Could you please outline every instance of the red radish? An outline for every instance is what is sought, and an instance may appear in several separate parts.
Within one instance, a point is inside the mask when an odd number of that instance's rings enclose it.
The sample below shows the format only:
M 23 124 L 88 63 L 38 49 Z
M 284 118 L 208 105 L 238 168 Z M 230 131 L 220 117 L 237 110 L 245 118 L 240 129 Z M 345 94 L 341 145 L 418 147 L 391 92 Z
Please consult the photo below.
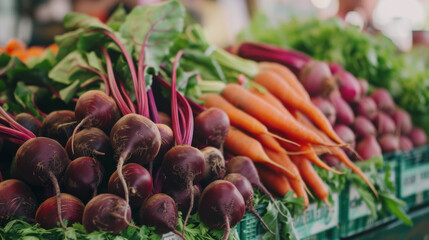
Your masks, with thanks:
M 313 104 L 318 108 L 320 109 L 323 114 L 324 114 L 331 124 L 332 125 L 334 125 L 336 120 L 336 114 L 337 116 L 336 110 L 332 104 L 332 103 L 325 99 L 320 97 L 315 97 L 311 99 Z
M 376 156 L 382 156 L 382 151 L 380 146 L 375 137 L 376 136 L 368 135 L 362 140 L 357 143 L 356 150 L 359 155 L 365 160 L 368 160 Z
M 325 161 L 327 165 L 331 167 L 335 167 L 337 169 L 341 169 L 344 165 L 337 157 L 331 154 L 324 154 L 323 156 L 323 160 Z
M 395 123 L 391 117 L 385 113 L 383 112 L 378 112 L 374 120 L 374 124 L 376 127 L 379 134 L 395 133 L 396 127 Z
M 360 115 L 372 120 L 374 119 L 377 113 L 377 106 L 375 102 L 372 98 L 368 97 L 363 97 L 358 103 L 356 107 L 356 111 L 357 115 Z
M 62 227 L 65 227 L 62 221 L 60 199 L 60 190 L 58 180 L 63 174 L 70 161 L 64 148 L 56 141 L 52 139 L 43 137 L 36 138 L 33 138 L 25 142 L 18 150 L 15 157 L 16 167 L 25 181 L 37 186 L 44 186 L 51 183 L 54 187 L 56 193 L 58 209 L 59 219 Z
M 128 189 L 122 170 L 123 165 L 125 161 L 137 163 L 141 165 L 148 164 L 155 158 L 159 151 L 161 144 L 161 137 L 157 126 L 150 119 L 137 114 L 131 113 L 124 116 L 119 120 L 116 123 L 113 127 L 110 134 L 110 139 L 114 150 L 119 157 L 117 168 L 118 176 L 125 192 L 125 198 L 127 205 L 129 201 L 129 196 Z
M 9 221 L 11 216 L 22 216 L 26 219 L 33 218 L 36 212 L 38 204 L 36 198 L 33 193 L 31 189 L 23 182 L 19 180 L 14 179 L 11 179 L 0 182 L 0 226 L 2 226 Z
M 234 173 L 238 173 L 247 178 L 252 185 L 254 189 L 257 189 L 269 197 L 281 215 L 287 217 L 280 209 L 276 201 L 269 191 L 265 187 L 260 180 L 257 169 L 251 159 L 245 156 L 236 156 L 231 158 L 226 166 L 227 174 Z
M 246 206 L 242 195 L 232 183 L 224 180 L 216 180 L 207 186 L 202 193 L 199 203 L 198 212 L 200 218 L 203 223 L 210 228 L 220 230 L 225 230 L 223 240 L 227 240 L 230 233 L 230 228 L 236 226 L 242 219 L 245 213 Z
M 205 160 L 205 170 L 202 177 L 201 182 L 202 186 L 206 186 L 213 181 L 216 180 L 222 179 L 225 175 L 226 171 L 225 166 L 225 161 L 223 155 L 219 149 L 212 147 L 209 146 L 202 149 L 201 150 Z
M 383 153 L 387 153 L 399 151 L 400 148 L 399 143 L 399 138 L 393 134 L 385 134 L 381 136 L 380 136 L 378 141 L 381 147 Z
M 367 95 L 369 86 L 367 81 L 364 79 L 358 79 L 358 83 L 360 84 L 361 90 L 361 97 L 363 97 Z
M 376 129 L 372 122 L 367 118 L 363 116 L 357 116 L 353 125 L 353 128 L 358 138 L 363 138 L 369 135 L 376 135 Z
M 404 136 L 400 136 L 399 141 L 399 146 L 400 150 L 405 151 L 409 151 L 413 149 L 414 147 L 413 143 L 412 142 L 408 137 Z
M 339 90 L 343 99 L 349 103 L 358 101 L 360 99 L 361 95 L 361 87 L 358 81 L 353 75 L 346 71 L 338 71 L 334 76 L 338 82 L 339 88 Z
M 178 221 L 178 212 L 175 203 L 173 199 L 167 195 L 162 193 L 158 193 L 149 198 L 143 205 L 140 211 L 139 216 L 140 223 L 155 228 L 155 232 L 159 234 L 164 234 L 169 232 L 173 232 L 178 235 L 183 239 L 186 239 L 182 234 L 175 229 Z
M 91 199 L 85 207 L 83 214 L 82 222 L 85 229 L 88 233 L 90 233 L 97 230 L 102 231 L 111 231 L 115 235 L 126 228 L 130 224 L 131 216 L 131 210 L 130 206 L 126 203 L 124 199 L 112 194 L 101 194 Z
M 389 114 L 390 114 L 394 111 L 395 107 L 395 104 L 390 94 L 387 90 L 379 88 L 380 89 L 376 89 L 371 93 L 371 97 L 375 102 L 379 110 L 383 111 Z
M 40 131 L 41 125 L 40 121 L 30 114 L 26 113 L 20 113 L 15 116 L 15 121 L 27 129 L 34 133 L 34 135 L 38 136 Z
M 329 65 L 329 69 L 330 67 L 331 74 L 335 75 L 336 73 L 340 71 L 344 71 L 344 70 L 341 66 L 341 65 L 335 62 L 330 62 Z
M 77 197 L 82 201 L 86 203 L 92 198 L 97 195 L 97 189 L 101 182 L 103 178 L 103 168 L 99 161 L 93 158 L 89 157 L 79 157 L 71 162 L 66 169 L 64 176 L 63 184 L 67 192 Z
M 174 201 L 176 205 L 177 209 L 183 213 L 188 211 L 190 209 L 191 197 L 192 195 L 194 198 L 193 202 L 198 202 L 199 199 L 201 194 L 200 190 L 195 184 L 193 187 L 182 190 L 178 190 L 177 188 L 173 187 L 169 187 L 168 184 L 164 184 L 163 187 L 163 193 L 164 193 L 170 196 Z M 196 212 L 197 208 L 197 205 L 192 206 L 191 214 L 192 213 Z
M 160 149 L 158 153 L 157 157 L 163 158 L 166 152 L 174 146 L 174 138 L 172 129 L 167 125 L 158 123 L 158 124 L 155 125 L 157 126 L 160 133 L 161 140 L 161 144 Z
M 226 175 L 224 179 L 225 180 L 232 183 L 235 186 L 242 196 L 245 203 L 245 206 L 246 210 L 256 216 L 267 230 L 274 235 L 274 233 L 266 224 L 260 215 L 258 214 L 253 205 L 254 197 L 254 192 L 251 183 L 245 177 L 238 173 L 231 173 L 227 175 Z
M 73 131 L 76 125 L 75 113 L 71 111 L 67 110 L 62 110 L 60 111 L 54 111 L 49 114 L 44 120 L 40 132 L 40 136 L 48 137 L 57 140 L 62 146 L 66 146 L 65 145 L 70 136 L 72 136 Z
M 203 144 L 207 146 L 221 147 L 227 135 L 230 126 L 230 122 L 227 114 L 223 110 L 216 108 L 209 108 L 198 115 L 195 119 L 194 132 L 195 138 L 199 140 Z
M 337 112 L 337 123 L 342 123 L 348 125 L 352 124 L 354 121 L 355 116 L 351 108 L 344 100 L 339 93 L 333 91 L 329 98 Z
M 150 196 L 152 192 L 153 184 L 152 178 L 149 172 L 145 168 L 138 164 L 134 163 L 130 163 L 123 166 L 122 170 L 126 183 L 127 183 L 130 201 L 130 205 L 132 209 L 136 209 L 140 208 L 146 199 Z M 123 187 L 117 171 L 115 171 L 110 178 L 108 185 L 108 192 L 117 195 L 121 197 L 125 197 L 124 189 Z
M 420 128 L 415 127 L 410 131 L 409 135 L 408 135 L 414 146 L 417 147 L 422 146 L 427 144 L 427 136 L 425 132 Z
M 84 209 L 84 204 L 77 198 L 69 194 L 63 193 L 61 195 L 61 207 L 62 215 L 63 219 L 67 220 L 70 227 L 74 223 L 81 223 Z M 57 227 L 58 220 L 58 212 L 57 207 L 56 197 L 51 197 L 46 200 L 41 204 L 37 210 L 35 217 L 36 221 L 40 224 L 41 228 L 50 229 Z
M 346 143 L 350 145 L 350 147 L 354 148 L 355 147 L 356 139 L 354 132 L 347 126 L 343 124 L 339 124 L 334 126 L 334 129 L 338 136 Z
M 305 67 L 300 71 L 299 79 L 311 97 L 322 95 L 326 95 L 330 93 L 335 87 L 335 83 L 332 77 L 328 64 L 324 62 L 316 61 L 312 61 L 305 65 Z
M 393 114 L 392 117 L 396 125 L 397 131 L 402 134 L 408 134 L 411 130 L 413 126 L 412 125 L 411 117 L 410 116 L 407 112 L 402 109 L 397 108 Z

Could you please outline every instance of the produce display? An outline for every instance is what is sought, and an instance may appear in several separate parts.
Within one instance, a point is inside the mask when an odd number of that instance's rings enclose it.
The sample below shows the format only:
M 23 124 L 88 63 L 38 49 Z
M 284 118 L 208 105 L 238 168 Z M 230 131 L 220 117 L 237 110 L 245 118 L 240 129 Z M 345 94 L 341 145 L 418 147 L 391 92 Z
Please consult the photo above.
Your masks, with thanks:
M 249 213 L 255 216 L 264 227 L 264 238 L 299 239 L 292 218 L 302 215 L 317 202 L 325 205 L 333 218 L 332 205 L 348 180 L 354 184 L 373 215 L 391 213 L 408 225 L 412 223 L 403 210 L 405 203 L 396 197 L 394 185 L 388 175 L 380 177 L 378 173 L 384 167 L 389 171 L 390 165 L 383 163 L 383 154 L 408 151 L 427 143 L 425 131 L 413 125 L 410 115 L 396 105 L 389 92 L 382 88 L 370 88 L 365 80 L 357 79 L 339 64 L 320 61 L 300 52 L 262 44 L 245 42 L 225 50 L 209 44 L 200 25 L 185 24 L 185 8 L 175 0 L 160 4 L 136 7 L 128 14 L 120 6 L 105 24 L 93 17 L 77 13 L 68 13 L 64 19 L 65 34 L 55 37 L 55 44 L 35 54 L 18 55 L 18 49 L 25 51 L 26 47 L 16 40 L 9 42 L 0 58 L 0 237 L 5 239 L 25 236 L 46 239 L 161 239 L 163 235 L 173 233 L 180 239 L 240 239 L 240 221 Z M 267 207 L 265 212 L 259 211 L 261 204 Z

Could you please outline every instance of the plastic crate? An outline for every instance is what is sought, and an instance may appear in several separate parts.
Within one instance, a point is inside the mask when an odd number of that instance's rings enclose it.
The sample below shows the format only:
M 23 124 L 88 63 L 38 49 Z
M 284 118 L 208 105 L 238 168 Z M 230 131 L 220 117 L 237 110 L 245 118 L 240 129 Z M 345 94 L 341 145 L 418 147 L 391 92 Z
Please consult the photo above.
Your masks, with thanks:
M 370 211 L 355 188 L 348 182 L 345 187 L 340 196 L 340 237 L 347 237 L 380 225 L 395 219 L 393 216 L 374 218 L 370 215 Z M 403 157 L 403 153 L 401 152 L 383 155 L 384 162 L 390 164 L 390 178 L 394 185 L 397 186 L 399 182 L 399 163 Z M 385 166 L 380 173 L 384 178 L 385 170 Z M 396 186 L 396 193 L 398 193 L 398 189 Z
M 400 177 L 398 185 L 398 196 L 407 203 L 408 208 L 410 208 L 429 202 L 429 146 L 422 147 L 416 148 L 404 154 L 404 156 L 401 161 L 399 170 L 400 174 Z
M 253 240 L 263 239 L 263 235 L 267 232 L 260 222 L 259 219 L 252 214 L 246 212 L 245 216 L 243 218 L 239 224 L 239 234 L 240 240 Z M 256 208 L 257 212 L 262 216 L 266 211 L 266 205 L 257 205 Z

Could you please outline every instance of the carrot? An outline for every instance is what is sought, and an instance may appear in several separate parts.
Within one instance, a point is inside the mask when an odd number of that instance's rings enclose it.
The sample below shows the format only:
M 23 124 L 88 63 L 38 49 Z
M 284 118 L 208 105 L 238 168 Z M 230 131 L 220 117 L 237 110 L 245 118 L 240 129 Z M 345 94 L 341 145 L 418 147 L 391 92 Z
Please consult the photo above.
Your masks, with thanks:
M 254 163 L 258 162 L 270 167 L 274 170 L 280 172 L 285 175 L 293 179 L 297 178 L 296 171 L 295 173 L 283 166 L 273 161 L 268 157 L 263 148 L 261 144 L 256 140 L 235 127 L 231 126 L 228 132 L 227 136 L 225 140 L 225 148 L 229 151 L 238 155 L 243 155 L 249 157 Z
M 268 169 L 265 165 L 256 163 L 255 165 L 258 171 L 258 174 L 261 180 L 269 190 L 272 193 L 278 196 L 283 197 L 284 197 L 286 193 L 292 190 L 292 189 L 286 176 L 280 173 L 274 171 L 269 168 Z
M 309 204 L 309 200 L 305 187 L 304 183 L 301 177 L 297 168 L 292 162 L 287 154 L 276 152 L 270 149 L 264 149 L 268 156 L 275 162 L 287 168 L 292 170 L 292 172 L 300 178 L 298 178 L 293 179 L 288 177 L 288 180 L 292 188 L 296 193 L 298 197 L 303 197 L 304 201 L 303 202 L 304 206 L 308 206 Z
M 271 71 L 281 76 L 284 81 L 288 84 L 298 93 L 302 96 L 309 100 L 310 100 L 310 97 L 308 93 L 304 87 L 293 72 L 290 69 L 283 65 L 277 63 L 271 62 L 261 62 L 260 61 L 259 66 L 262 71 L 265 70 Z
M 265 71 L 257 74 L 253 79 L 253 81 L 263 86 L 275 96 L 279 98 L 287 107 L 298 110 L 302 112 L 307 116 L 323 130 L 330 137 L 337 143 L 345 145 L 345 144 L 338 136 L 333 129 L 330 123 L 319 109 L 308 100 L 303 97 L 296 92 L 295 92 L 293 88 L 283 81 L 280 76 L 273 72 Z
M 6 54 L 10 55 L 13 51 L 18 50 L 25 50 L 26 48 L 26 47 L 25 43 L 18 39 L 14 38 L 12 39 L 10 39 L 6 45 L 4 50 Z
M 299 123 L 294 118 L 285 115 L 265 101 L 251 93 L 239 85 L 231 83 L 226 85 L 222 92 L 223 97 L 232 104 L 259 120 L 269 128 L 275 129 L 296 140 L 318 144 L 322 145 L 326 145 L 319 136 Z
M 58 52 L 58 45 L 54 43 L 50 45 L 49 44 L 48 49 L 50 49 L 56 56 Z
M 286 109 L 281 101 L 269 92 L 262 92 L 256 88 L 254 87 L 252 87 L 248 90 L 252 93 L 264 100 L 270 104 L 278 110 L 282 112 L 282 113 L 286 115 L 290 115 L 290 112 Z

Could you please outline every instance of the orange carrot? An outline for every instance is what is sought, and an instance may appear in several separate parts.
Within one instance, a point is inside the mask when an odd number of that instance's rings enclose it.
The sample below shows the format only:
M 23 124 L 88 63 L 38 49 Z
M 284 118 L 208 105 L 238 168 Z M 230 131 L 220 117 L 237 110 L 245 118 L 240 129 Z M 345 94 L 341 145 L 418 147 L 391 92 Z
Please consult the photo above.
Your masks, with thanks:
M 25 50 L 26 48 L 26 47 L 25 43 L 18 39 L 14 38 L 12 39 L 10 39 L 7 43 L 4 50 L 6 54 L 10 55 L 13 51 L 18 50 Z
M 58 52 L 58 48 L 59 49 L 57 44 L 54 43 L 50 45 L 49 44 L 48 49 L 50 49 L 56 56 Z
M 275 129 L 284 133 L 295 140 L 298 140 L 322 145 L 326 145 L 319 136 L 299 123 L 292 117 L 287 116 L 263 100 L 237 84 L 227 84 L 221 93 L 223 97 L 232 104 L 259 120 L 269 128 Z
M 308 93 L 305 89 L 304 87 L 292 71 L 288 68 L 287 67 L 277 63 L 271 62 L 262 62 L 258 64 L 260 65 L 259 66 L 262 71 L 265 70 L 271 71 L 281 76 L 284 81 L 288 84 L 298 93 L 302 96 L 309 100 L 310 100 L 310 97 Z
M 263 148 L 261 144 L 256 140 L 235 127 L 231 126 L 228 132 L 227 136 L 225 140 L 225 148 L 231 152 L 239 155 L 243 155 L 249 157 L 253 162 L 257 162 L 262 163 L 276 171 L 280 172 L 285 175 L 293 179 L 297 178 L 296 171 L 295 173 L 291 170 L 273 161 L 268 157 Z
M 262 92 L 256 88 L 254 87 L 252 87 L 248 90 L 251 92 L 256 95 L 270 104 L 278 110 L 282 112 L 283 114 L 290 115 L 290 113 L 286 108 L 281 101 L 269 92 Z
M 255 165 L 258 171 L 258 174 L 261 180 L 265 185 L 270 192 L 278 196 L 283 197 L 284 197 L 286 193 L 292 190 L 292 189 L 286 176 L 280 173 L 276 172 L 269 168 L 268 168 L 264 165 L 256 163 Z
M 320 127 L 323 131 L 337 143 L 345 145 L 345 144 L 338 136 L 333 129 L 330 123 L 320 110 L 313 104 L 308 100 L 303 97 L 296 92 L 286 83 L 282 80 L 280 76 L 272 72 L 267 71 L 263 72 L 259 72 L 254 78 L 253 81 L 263 86 L 275 96 L 277 97 L 288 107 L 301 111 Z

